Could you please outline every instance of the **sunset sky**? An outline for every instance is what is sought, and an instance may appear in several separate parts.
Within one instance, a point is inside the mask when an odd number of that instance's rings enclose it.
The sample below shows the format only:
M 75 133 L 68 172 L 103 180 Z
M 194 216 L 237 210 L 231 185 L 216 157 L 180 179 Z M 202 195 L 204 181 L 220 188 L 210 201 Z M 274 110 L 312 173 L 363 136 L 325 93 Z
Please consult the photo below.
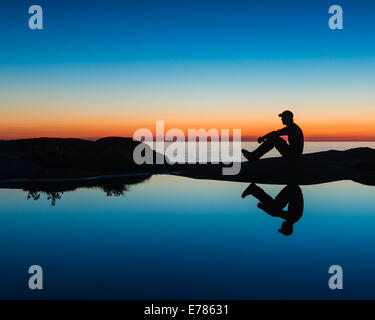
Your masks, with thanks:
M 279 1 L 187 1 L 183 0 L 83 1 L 2 1 L 0 13 L 0 139 L 7 139 L 46 136 L 94 138 L 106 136 L 132 136 L 134 131 L 140 128 L 154 129 L 156 120 L 164 120 L 167 128 L 242 129 L 243 138 L 256 137 L 282 126 L 277 114 L 287 108 L 294 112 L 296 121 L 304 130 L 306 138 L 310 140 L 375 140 L 375 1 Z M 344 11 L 344 30 L 329 30 L 328 25 L 328 7 L 333 4 L 340 4 Z M 42 5 L 44 13 L 44 30 L 30 30 L 28 26 L 28 7 L 33 4 Z

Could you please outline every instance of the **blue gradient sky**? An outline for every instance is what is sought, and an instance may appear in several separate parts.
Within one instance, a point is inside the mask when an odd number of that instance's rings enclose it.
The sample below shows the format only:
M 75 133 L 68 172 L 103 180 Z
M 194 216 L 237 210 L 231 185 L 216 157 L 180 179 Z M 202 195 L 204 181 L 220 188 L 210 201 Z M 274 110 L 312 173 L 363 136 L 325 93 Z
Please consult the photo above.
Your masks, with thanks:
M 5 117 L 0 122 L 0 138 L 45 135 L 95 137 L 103 135 L 131 135 L 136 128 L 152 126 L 155 120 L 165 120 L 170 127 L 242 128 L 245 135 L 254 136 L 279 124 L 276 114 L 286 106 L 291 106 L 311 137 L 375 137 L 375 130 L 371 129 L 375 119 L 375 94 L 372 89 L 375 84 L 375 1 L 369 1 L 255 1 L 67 1 L 56 0 L 52 1 L 3 1 L 0 16 L 2 27 L 0 31 L 0 111 Z M 328 7 L 334 4 L 340 4 L 344 10 L 344 30 L 333 31 L 328 28 Z M 42 5 L 44 12 L 44 30 L 30 30 L 28 26 L 28 7 L 32 4 Z M 323 111 L 326 115 L 322 122 L 320 116 Z

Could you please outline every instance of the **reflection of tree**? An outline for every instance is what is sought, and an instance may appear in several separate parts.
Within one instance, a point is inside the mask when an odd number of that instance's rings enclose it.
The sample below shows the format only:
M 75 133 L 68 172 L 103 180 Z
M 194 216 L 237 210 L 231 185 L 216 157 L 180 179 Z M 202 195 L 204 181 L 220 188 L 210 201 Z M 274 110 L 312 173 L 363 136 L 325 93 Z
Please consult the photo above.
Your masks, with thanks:
M 101 187 L 106 194 L 107 197 L 115 196 L 114 197 L 124 196 L 125 192 L 129 190 L 128 185 L 122 184 L 116 184 L 118 185 L 110 184 L 105 184 L 107 185 L 102 185 Z
M 40 197 L 40 192 L 36 191 L 29 191 L 27 197 L 28 201 L 29 199 L 38 200 Z
M 51 206 L 55 206 L 57 200 L 61 199 L 63 192 L 52 192 L 34 191 L 29 191 L 27 197 L 27 199 L 39 200 L 41 195 L 41 192 L 45 193 L 47 196 L 47 200 L 50 201 L 51 201 Z
M 56 200 L 60 200 L 63 193 L 64 192 L 47 192 L 47 200 L 50 200 L 51 201 L 51 205 L 54 206 L 55 206 Z
M 133 185 L 144 182 L 152 176 L 150 175 L 137 175 L 135 176 L 123 177 L 115 179 L 111 178 L 99 180 L 97 181 L 87 180 L 68 182 L 33 182 L 22 187 L 24 191 L 28 192 L 27 199 L 40 200 L 42 193 L 46 195 L 47 200 L 51 202 L 51 206 L 55 206 L 57 200 L 60 200 L 64 192 L 73 191 L 79 188 L 99 188 L 103 190 L 107 197 L 115 197 L 124 196 L 126 192 L 129 192 L 130 186 Z

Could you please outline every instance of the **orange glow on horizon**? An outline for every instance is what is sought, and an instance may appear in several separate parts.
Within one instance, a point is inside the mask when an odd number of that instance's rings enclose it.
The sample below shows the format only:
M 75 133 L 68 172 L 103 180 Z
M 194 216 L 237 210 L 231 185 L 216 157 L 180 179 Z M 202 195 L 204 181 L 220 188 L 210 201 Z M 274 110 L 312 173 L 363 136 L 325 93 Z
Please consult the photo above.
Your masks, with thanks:
M 165 126 L 165 132 L 170 129 L 175 128 L 181 129 L 187 135 L 187 129 L 217 129 L 220 133 L 220 129 L 229 129 L 232 135 L 232 129 L 241 129 L 242 135 L 242 140 L 253 140 L 266 133 L 283 127 L 279 118 L 275 117 L 268 119 L 264 117 L 238 117 L 238 115 L 219 115 L 200 117 L 191 116 L 153 118 L 150 116 L 141 120 L 135 116 L 128 117 L 108 115 L 77 117 L 71 117 L 67 115 L 63 115 L 58 118 L 52 116 L 30 117 L 26 120 L 14 117 L 0 119 L 0 139 L 14 139 L 38 137 L 57 137 L 88 138 L 93 139 L 108 136 L 132 137 L 134 132 L 141 128 L 150 129 L 155 137 L 155 120 L 164 120 Z M 346 141 L 350 140 L 361 141 L 375 141 L 375 117 L 368 117 L 364 119 L 344 117 L 340 119 L 325 118 L 321 119 L 301 116 L 295 121 L 303 129 L 306 141 Z

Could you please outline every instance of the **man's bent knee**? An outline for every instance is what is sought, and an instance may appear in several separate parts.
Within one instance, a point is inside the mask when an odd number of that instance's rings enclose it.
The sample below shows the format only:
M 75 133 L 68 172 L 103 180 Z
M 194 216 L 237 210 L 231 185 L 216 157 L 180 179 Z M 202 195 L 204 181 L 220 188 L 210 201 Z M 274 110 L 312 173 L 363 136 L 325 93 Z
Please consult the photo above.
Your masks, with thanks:
M 287 142 L 282 138 L 278 136 L 272 136 L 267 139 L 267 142 L 275 146 L 283 146 L 287 145 Z
M 280 137 L 275 135 L 271 135 L 271 136 L 267 138 L 267 141 L 274 142 L 274 143 L 281 142 L 285 142 L 285 140 L 284 139 Z

